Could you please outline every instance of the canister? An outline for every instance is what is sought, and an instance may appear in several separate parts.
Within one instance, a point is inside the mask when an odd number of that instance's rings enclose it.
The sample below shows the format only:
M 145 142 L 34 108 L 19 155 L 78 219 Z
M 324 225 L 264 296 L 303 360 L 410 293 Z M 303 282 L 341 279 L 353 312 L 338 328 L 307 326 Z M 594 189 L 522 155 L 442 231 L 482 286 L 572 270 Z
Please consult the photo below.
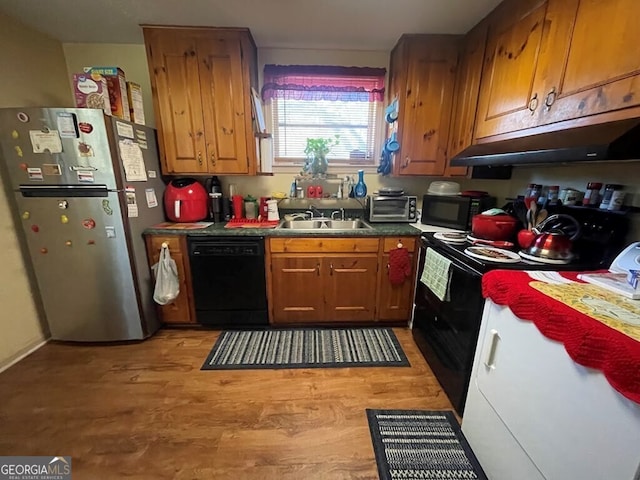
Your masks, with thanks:
M 596 182 L 588 182 L 585 194 L 583 198 L 583 205 L 588 206 L 593 206 L 599 204 L 600 196 L 600 190 L 602 187 L 602 183 Z
M 622 185 L 614 184 L 606 184 L 604 192 L 599 208 L 605 210 L 609 209 L 609 205 L 613 195 L 615 191 L 619 191 L 623 189 Z
M 621 209 L 624 204 L 625 195 L 625 191 L 621 188 L 613 191 L 610 201 L 609 200 L 608 210 L 613 211 Z
M 566 188 L 561 191 L 559 196 L 559 200 L 561 201 L 563 205 L 575 205 L 582 202 L 582 199 L 585 193 L 572 188 Z

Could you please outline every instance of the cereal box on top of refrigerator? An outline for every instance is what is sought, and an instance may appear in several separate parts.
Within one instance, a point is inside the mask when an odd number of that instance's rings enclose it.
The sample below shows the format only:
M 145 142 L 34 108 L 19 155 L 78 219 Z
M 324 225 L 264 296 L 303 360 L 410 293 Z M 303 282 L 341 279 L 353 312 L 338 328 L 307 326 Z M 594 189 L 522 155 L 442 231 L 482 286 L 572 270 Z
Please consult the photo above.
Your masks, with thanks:
M 138 124 L 143 125 L 145 124 L 145 120 L 143 104 L 142 93 L 140 85 L 136 83 L 127 81 L 127 90 L 131 116 L 131 121 Z
M 91 74 L 98 74 L 103 76 L 106 80 L 108 89 L 112 115 L 128 121 L 130 120 L 129 104 L 127 94 L 126 80 L 124 71 L 120 68 L 115 66 L 107 66 L 105 67 L 84 67 L 84 71 Z
M 100 75 L 93 75 L 85 73 L 77 73 L 73 75 L 73 82 L 74 96 L 76 107 L 83 108 L 95 108 L 102 109 L 106 114 L 111 115 L 111 105 L 109 99 L 108 88 L 106 79 Z

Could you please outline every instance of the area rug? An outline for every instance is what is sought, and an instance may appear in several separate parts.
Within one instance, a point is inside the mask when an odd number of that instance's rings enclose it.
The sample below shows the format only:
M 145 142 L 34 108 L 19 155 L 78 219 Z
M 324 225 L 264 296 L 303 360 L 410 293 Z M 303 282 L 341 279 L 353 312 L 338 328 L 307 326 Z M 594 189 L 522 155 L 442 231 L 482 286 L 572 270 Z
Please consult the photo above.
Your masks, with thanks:
M 323 329 L 289 328 L 283 329 L 240 331 L 223 331 L 202 367 L 203 370 L 236 369 L 320 368 L 341 367 L 410 366 L 408 360 L 391 328 L 329 328 Z
M 366 409 L 380 480 L 411 479 L 447 479 L 451 480 L 466 479 L 488 480 L 462 433 L 455 417 L 451 411 L 378 410 Z

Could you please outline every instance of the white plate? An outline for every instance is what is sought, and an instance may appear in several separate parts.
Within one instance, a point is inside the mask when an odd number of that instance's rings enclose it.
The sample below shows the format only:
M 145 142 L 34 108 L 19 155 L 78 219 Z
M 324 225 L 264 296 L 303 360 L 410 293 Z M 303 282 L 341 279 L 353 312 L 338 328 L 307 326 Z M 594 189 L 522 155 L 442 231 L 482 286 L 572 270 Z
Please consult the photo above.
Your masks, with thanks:
M 549 259 L 536 256 L 528 254 L 524 251 L 520 251 L 518 255 L 524 259 L 539 263 L 547 264 L 560 265 L 564 265 L 570 263 L 572 259 L 565 260 L 555 259 Z
M 433 235 L 435 239 L 449 243 L 458 244 L 462 244 L 466 243 L 465 233 L 454 233 L 442 232 L 438 232 Z
M 499 248 L 487 246 L 475 246 L 473 247 L 469 247 L 465 249 L 464 253 L 472 257 L 491 262 L 500 263 L 519 263 L 521 260 L 520 256 L 516 253 L 511 251 Z

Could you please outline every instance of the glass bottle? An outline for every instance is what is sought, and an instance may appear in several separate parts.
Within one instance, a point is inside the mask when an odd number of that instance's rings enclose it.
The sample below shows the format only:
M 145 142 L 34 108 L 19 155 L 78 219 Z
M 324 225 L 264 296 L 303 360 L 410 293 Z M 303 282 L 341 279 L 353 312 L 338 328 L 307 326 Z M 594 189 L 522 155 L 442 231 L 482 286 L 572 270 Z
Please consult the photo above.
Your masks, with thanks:
M 357 198 L 362 198 L 366 197 L 367 193 L 367 187 L 364 181 L 364 170 L 358 170 L 358 181 L 354 187 L 354 196 Z

